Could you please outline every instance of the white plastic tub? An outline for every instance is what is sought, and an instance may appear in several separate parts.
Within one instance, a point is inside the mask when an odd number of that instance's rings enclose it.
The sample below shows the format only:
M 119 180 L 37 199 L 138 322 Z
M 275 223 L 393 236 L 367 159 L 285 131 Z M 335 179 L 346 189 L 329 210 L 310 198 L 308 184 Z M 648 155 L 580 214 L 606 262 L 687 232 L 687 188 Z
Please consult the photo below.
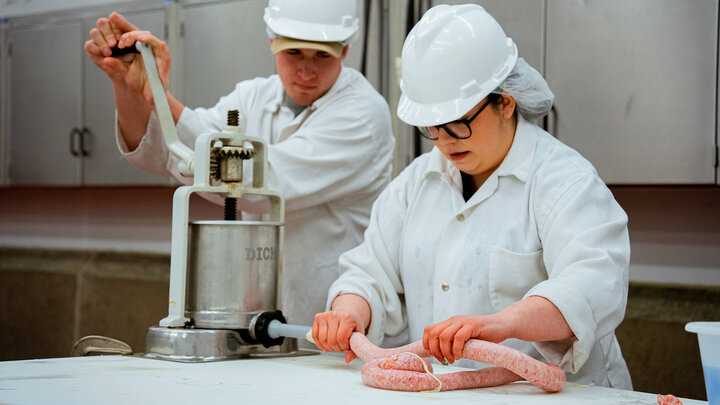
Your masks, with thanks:
M 686 331 L 697 333 L 699 344 L 705 382 L 707 397 L 709 405 L 720 405 L 720 322 L 692 322 L 685 325 Z

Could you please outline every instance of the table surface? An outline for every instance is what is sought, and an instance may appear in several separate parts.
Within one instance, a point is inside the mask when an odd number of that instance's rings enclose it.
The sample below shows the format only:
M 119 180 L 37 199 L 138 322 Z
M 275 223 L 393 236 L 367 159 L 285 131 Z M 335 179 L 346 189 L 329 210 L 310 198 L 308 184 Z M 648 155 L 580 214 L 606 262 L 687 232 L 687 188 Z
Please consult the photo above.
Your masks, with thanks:
M 360 377 L 361 360 L 357 359 L 347 365 L 340 353 L 324 353 L 319 355 L 268 359 L 248 359 L 206 363 L 180 363 L 130 356 L 77 357 L 0 362 L 0 404 L 133 404 L 234 404 L 323 404 L 354 405 L 412 403 L 425 400 L 456 404 L 602 404 L 656 404 L 656 394 L 644 393 L 568 383 L 560 393 L 549 394 L 525 382 L 510 383 L 500 387 L 432 393 L 413 393 L 381 390 L 364 386 Z M 456 371 L 461 368 L 438 365 L 434 366 L 437 373 Z M 707 404 L 703 401 L 683 399 L 683 404 Z

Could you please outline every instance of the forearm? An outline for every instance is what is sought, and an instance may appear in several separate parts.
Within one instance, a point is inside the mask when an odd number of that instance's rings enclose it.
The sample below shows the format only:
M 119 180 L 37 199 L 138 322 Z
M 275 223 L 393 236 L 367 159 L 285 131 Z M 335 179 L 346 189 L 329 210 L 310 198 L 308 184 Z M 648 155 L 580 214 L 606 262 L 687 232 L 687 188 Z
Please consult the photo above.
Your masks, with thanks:
M 366 331 L 370 324 L 371 318 L 371 309 L 369 304 L 365 299 L 358 295 L 350 293 L 346 293 L 337 296 L 333 301 L 331 305 L 331 311 L 346 312 L 353 316 L 358 324 L 362 331 Z
M 130 90 L 121 84 L 115 84 L 113 88 L 117 112 L 119 131 L 130 151 L 135 150 L 140 143 L 145 133 L 153 107 L 145 98 L 142 94 Z M 165 93 L 169 104 L 174 123 L 176 124 L 185 107 L 179 102 L 168 92 Z
M 117 112 L 118 124 L 118 128 L 129 150 L 131 151 L 136 149 L 145 133 L 151 112 L 151 108 L 141 93 L 133 92 L 119 84 L 113 84 L 113 90 Z
M 506 328 L 506 338 L 514 338 L 531 342 L 563 340 L 574 336 L 573 332 L 560 311 L 554 304 L 545 298 L 538 296 L 531 296 L 513 304 L 494 315 Z

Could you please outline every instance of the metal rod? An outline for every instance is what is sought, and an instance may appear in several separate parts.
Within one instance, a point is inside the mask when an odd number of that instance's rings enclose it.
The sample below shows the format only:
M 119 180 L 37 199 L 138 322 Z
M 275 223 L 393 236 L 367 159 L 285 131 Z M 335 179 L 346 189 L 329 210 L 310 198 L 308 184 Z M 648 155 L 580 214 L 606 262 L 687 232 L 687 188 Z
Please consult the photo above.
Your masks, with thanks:
M 154 56 L 150 45 L 136 41 L 135 46 L 142 56 L 146 72 L 153 96 L 155 107 L 165 142 L 168 148 L 178 159 L 178 169 L 183 175 L 188 176 L 193 175 L 193 168 L 195 152 L 180 141 L 176 131 L 175 124 L 167 98 L 163 84 L 160 78 Z

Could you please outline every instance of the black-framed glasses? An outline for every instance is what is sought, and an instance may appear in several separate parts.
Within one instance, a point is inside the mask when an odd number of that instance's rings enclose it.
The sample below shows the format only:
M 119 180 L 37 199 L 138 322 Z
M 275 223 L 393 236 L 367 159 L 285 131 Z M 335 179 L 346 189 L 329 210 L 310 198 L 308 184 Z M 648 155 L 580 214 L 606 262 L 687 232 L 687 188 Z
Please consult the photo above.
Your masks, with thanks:
M 470 125 L 475 118 L 491 103 L 489 98 L 484 105 L 471 117 L 467 119 L 459 119 L 445 124 L 429 127 L 418 127 L 421 135 L 427 139 L 434 141 L 440 138 L 432 133 L 438 134 L 441 128 L 445 130 L 447 134 L 457 139 L 468 139 L 472 134 Z M 434 131 L 430 129 L 434 127 Z

